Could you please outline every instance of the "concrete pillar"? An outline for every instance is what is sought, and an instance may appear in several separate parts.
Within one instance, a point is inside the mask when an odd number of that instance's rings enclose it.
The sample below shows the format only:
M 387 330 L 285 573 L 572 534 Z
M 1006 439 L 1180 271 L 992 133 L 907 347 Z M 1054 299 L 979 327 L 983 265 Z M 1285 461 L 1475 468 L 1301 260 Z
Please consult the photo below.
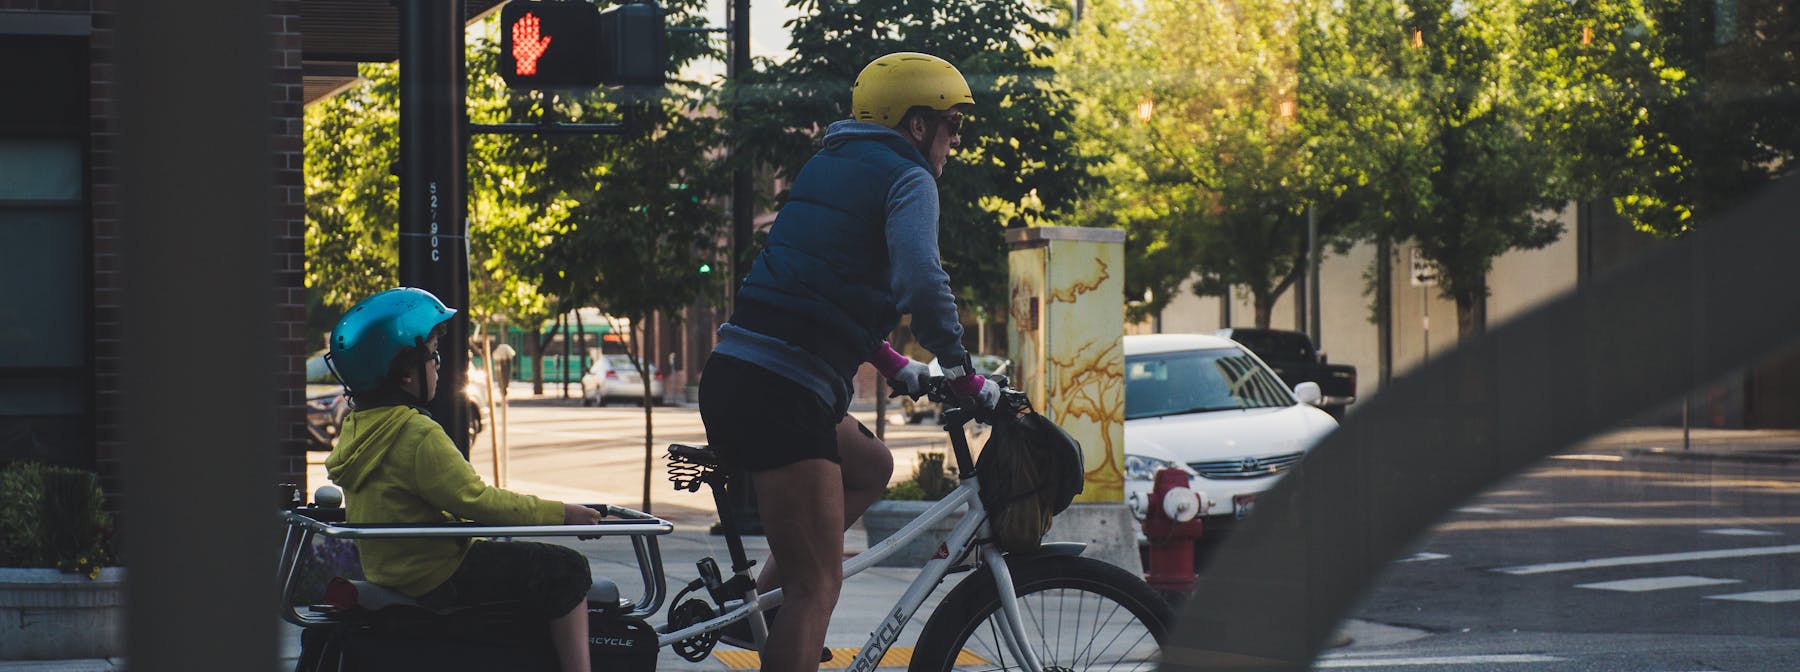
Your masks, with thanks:
M 1124 231 L 1113 229 L 1065 227 L 1039 227 L 1008 230 L 1010 294 L 1008 339 L 1014 386 L 1026 392 L 1038 410 L 1071 434 L 1084 447 L 1085 489 L 1070 509 L 1057 517 L 1048 539 L 1089 543 L 1086 554 L 1142 574 L 1135 538 L 1136 525 L 1123 503 L 1124 334 Z

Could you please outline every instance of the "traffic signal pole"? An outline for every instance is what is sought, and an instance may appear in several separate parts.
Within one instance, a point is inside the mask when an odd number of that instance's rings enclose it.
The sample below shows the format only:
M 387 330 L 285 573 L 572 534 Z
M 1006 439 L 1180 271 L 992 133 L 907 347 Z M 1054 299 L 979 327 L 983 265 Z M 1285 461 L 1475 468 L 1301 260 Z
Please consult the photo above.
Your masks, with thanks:
M 753 176 L 750 168 L 740 163 L 732 174 L 732 249 L 733 259 L 730 297 L 735 301 L 735 289 L 747 274 L 753 259 L 754 191 Z M 731 13 L 728 23 L 730 34 L 730 58 L 728 75 L 734 82 L 751 71 L 750 42 L 750 0 L 732 0 Z M 741 105 L 733 113 L 741 120 L 745 113 Z M 741 141 L 738 150 L 742 151 Z
M 400 16 L 400 41 L 399 284 L 424 289 L 459 311 L 438 343 L 442 358 L 436 395 L 428 407 L 466 459 L 469 453 L 470 409 L 463 396 L 468 362 L 468 264 L 466 182 L 464 26 L 464 0 L 396 0 Z

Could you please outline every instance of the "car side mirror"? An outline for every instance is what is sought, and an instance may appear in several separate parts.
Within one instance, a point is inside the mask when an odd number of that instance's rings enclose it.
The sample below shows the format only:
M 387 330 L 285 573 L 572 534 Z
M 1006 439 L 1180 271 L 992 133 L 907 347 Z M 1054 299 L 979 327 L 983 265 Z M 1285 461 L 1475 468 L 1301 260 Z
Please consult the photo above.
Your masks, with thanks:
M 1316 382 L 1307 381 L 1295 385 L 1294 390 L 1295 396 L 1300 403 L 1315 406 L 1319 405 L 1323 398 L 1321 389 Z

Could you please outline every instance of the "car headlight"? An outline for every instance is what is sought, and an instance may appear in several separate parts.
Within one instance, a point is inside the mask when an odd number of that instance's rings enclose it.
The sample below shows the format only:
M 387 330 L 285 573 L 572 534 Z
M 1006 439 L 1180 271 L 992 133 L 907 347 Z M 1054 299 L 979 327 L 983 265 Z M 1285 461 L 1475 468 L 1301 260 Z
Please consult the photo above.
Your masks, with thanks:
M 1186 466 L 1170 461 L 1138 455 L 1126 454 L 1125 459 L 1125 479 L 1130 480 L 1154 481 L 1155 474 L 1163 468 L 1181 468 Z

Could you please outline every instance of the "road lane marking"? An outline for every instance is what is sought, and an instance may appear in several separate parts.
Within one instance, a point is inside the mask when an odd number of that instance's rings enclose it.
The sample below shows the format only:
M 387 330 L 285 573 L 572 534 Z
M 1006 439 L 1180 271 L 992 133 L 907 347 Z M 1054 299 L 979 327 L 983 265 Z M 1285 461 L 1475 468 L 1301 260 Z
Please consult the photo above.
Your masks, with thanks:
M 1780 533 L 1766 530 L 1759 530 L 1740 528 L 1722 528 L 1718 529 L 1714 529 L 1702 530 L 1703 533 L 1727 536 L 1779 536 Z
M 1580 588 L 1630 592 L 1644 592 L 1701 586 L 1740 583 L 1740 580 L 1681 575 L 1677 576 L 1643 578 L 1581 584 L 1573 587 Z
M 1626 524 L 1628 520 L 1612 517 L 1576 516 L 1554 518 L 1554 520 L 1565 522 L 1583 524 L 1602 524 L 1611 525 Z
M 1732 594 L 1706 596 L 1706 599 L 1767 603 L 1780 603 L 1800 601 L 1800 590 L 1776 590 L 1774 591 L 1762 591 Z
M 1580 461 L 1617 462 L 1623 462 L 1623 456 L 1617 455 L 1578 454 L 1552 456 L 1551 459 L 1561 460 Z
M 1567 659 L 1549 656 L 1526 654 L 1492 654 L 1481 655 L 1381 658 L 1341 658 L 1330 656 L 1323 657 L 1315 662 L 1314 668 L 1349 668 L 1372 667 L 1449 665 L 1469 665 L 1562 662 Z
M 1499 568 L 1492 571 L 1516 575 L 1525 575 L 1591 569 L 1598 568 L 1702 560 L 1750 557 L 1773 555 L 1800 554 L 1800 544 L 1769 547 L 1757 547 L 1649 555 L 1611 557 L 1570 562 L 1550 563 Z
M 1450 558 L 1450 555 L 1437 553 L 1424 552 L 1420 552 L 1406 558 L 1396 561 L 1402 563 L 1416 562 L 1437 560 Z
M 1462 513 L 1493 514 L 1502 514 L 1511 513 L 1508 510 L 1496 508 L 1474 506 L 1476 507 L 1464 507 L 1456 509 L 1457 512 Z

